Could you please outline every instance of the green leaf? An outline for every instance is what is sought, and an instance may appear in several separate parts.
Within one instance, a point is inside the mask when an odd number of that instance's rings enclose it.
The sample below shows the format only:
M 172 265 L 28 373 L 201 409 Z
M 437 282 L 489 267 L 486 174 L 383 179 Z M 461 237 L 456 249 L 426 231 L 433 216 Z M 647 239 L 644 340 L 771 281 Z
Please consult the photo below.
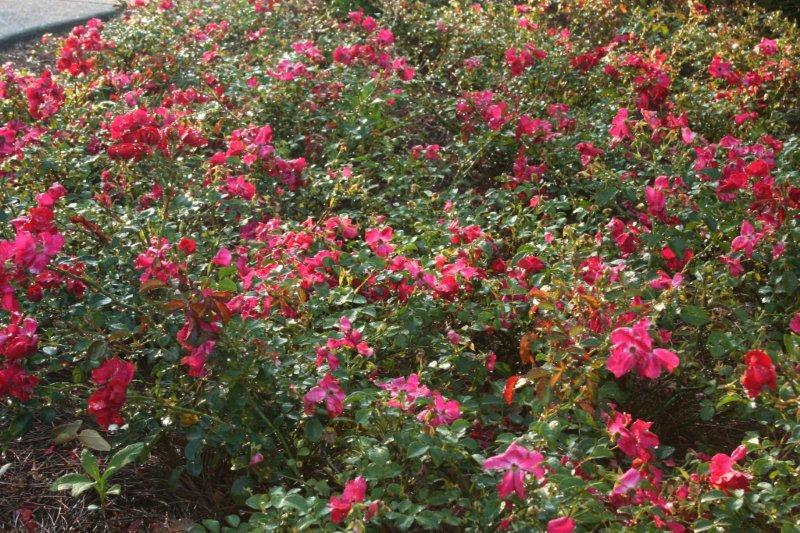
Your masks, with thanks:
M 217 520 L 209 519 L 204 519 L 201 523 L 207 530 L 213 533 L 218 533 L 220 530 L 220 524 Z
M 85 471 L 92 479 L 96 480 L 100 480 L 100 472 L 98 463 L 97 459 L 88 449 L 84 449 L 80 456 L 81 464 Z
M 287 494 L 283 499 L 279 507 L 291 507 L 302 513 L 308 512 L 308 505 L 305 499 L 301 495 L 296 493 Z
M 796 357 L 800 356 L 800 336 L 794 334 L 788 333 L 784 335 L 784 343 L 787 354 L 792 357 Z
M 84 446 L 93 450 L 106 452 L 111 450 L 111 446 L 97 431 L 89 429 L 85 429 L 78 434 L 78 439 L 82 444 Z
M 230 292 L 235 292 L 239 289 L 235 281 L 229 278 L 224 278 L 217 283 L 217 288 L 220 290 Z
M 6 439 L 12 439 L 21 436 L 30 426 L 33 420 L 33 415 L 29 412 L 24 412 L 15 418 L 8 427 L 3 436 Z
M 144 448 L 144 443 L 135 443 L 127 446 L 118 451 L 109 459 L 108 464 L 104 473 L 103 478 L 108 479 L 115 473 L 122 468 L 136 459 L 141 453 Z
M 614 188 L 608 187 L 604 187 L 595 194 L 595 200 L 599 206 L 603 206 L 609 203 L 616 195 L 618 191 Z
M 272 506 L 270 495 L 266 494 L 258 494 L 250 497 L 246 500 L 246 505 L 251 508 L 257 510 L 263 511 Z
M 721 407 L 722 407 L 730 403 L 743 401 L 742 397 L 736 393 L 729 393 L 721 398 L 716 404 L 716 410 L 719 411 Z
M 759 476 L 763 476 L 772 469 L 774 462 L 773 458 L 769 456 L 765 456 L 758 459 L 753 462 L 751 467 L 754 473 Z
M 238 504 L 244 503 L 250 495 L 253 484 L 253 480 L 250 476 L 244 475 L 246 476 L 241 476 L 235 479 L 230 489 L 230 493 L 235 502 Z
M 717 490 L 713 490 L 708 492 L 701 497 L 701 503 L 708 503 L 723 499 L 727 496 L 724 492 Z
M 72 496 L 77 496 L 89 489 L 95 486 L 95 482 L 81 474 L 73 473 L 62 476 L 51 485 L 51 490 L 56 491 L 67 490 L 71 491 Z
M 792 270 L 787 270 L 783 275 L 781 279 L 781 283 L 782 287 L 786 293 L 790 295 L 794 293 L 800 283 L 796 274 Z
M 87 355 L 90 359 L 99 361 L 99 360 L 103 359 L 108 352 L 108 344 L 104 341 L 96 340 L 90 344 L 87 350 Z
M 407 458 L 413 458 L 418 457 L 424 455 L 429 450 L 429 446 L 421 442 L 413 442 L 408 449 Z
M 414 519 L 414 515 L 405 515 L 395 514 L 394 518 L 396 519 L 396 523 L 401 530 L 406 530 L 410 528 L 413 523 Z
M 203 440 L 198 438 L 189 438 L 186 446 L 185 447 L 184 452 L 186 459 L 190 461 L 194 461 L 199 458 L 204 445 L 203 444 Z
M 354 418 L 357 424 L 364 426 L 368 424 L 371 414 L 371 409 L 367 408 L 363 408 L 356 411 Z
M 184 450 L 184 452 L 187 462 L 187 470 L 190 475 L 200 475 L 203 470 L 203 463 L 200 456 L 204 446 L 204 440 L 200 438 L 194 438 L 196 439 L 189 440 Z
M 704 309 L 696 306 L 686 306 L 679 313 L 680 318 L 687 323 L 694 326 L 701 326 L 710 322 L 710 317 Z
M 383 465 L 390 461 L 390 453 L 387 447 L 382 446 L 378 446 L 368 451 L 367 455 L 372 462 L 379 465 Z
M 599 444 L 590 449 L 588 452 L 588 456 L 592 458 L 606 458 L 613 457 L 614 453 L 607 447 Z
M 671 446 L 659 446 L 657 450 L 658 457 L 661 459 L 665 459 L 674 454 L 675 448 Z
M 714 406 L 710 404 L 706 404 L 701 408 L 699 412 L 699 416 L 702 421 L 710 421 L 713 417 L 715 413 Z
M 698 532 L 707 531 L 715 527 L 714 523 L 708 520 L 704 519 L 698 519 L 693 525 L 693 531 Z
M 305 433 L 307 438 L 312 442 L 319 442 L 322 436 L 324 428 L 318 418 L 315 416 L 309 419 L 305 426 Z
M 439 513 L 427 510 L 424 510 L 415 517 L 416 522 L 422 526 L 427 529 L 435 529 L 441 526 L 442 518 L 441 513 Z
M 76 483 L 71 486 L 71 496 L 75 497 L 92 488 L 96 486 L 96 482 L 92 481 L 88 481 L 84 483 Z

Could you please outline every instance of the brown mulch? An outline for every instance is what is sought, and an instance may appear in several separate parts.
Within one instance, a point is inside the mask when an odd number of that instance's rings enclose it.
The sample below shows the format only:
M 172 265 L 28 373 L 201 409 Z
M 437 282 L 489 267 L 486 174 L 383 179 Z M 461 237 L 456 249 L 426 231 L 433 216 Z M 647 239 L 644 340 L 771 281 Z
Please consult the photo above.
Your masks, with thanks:
M 60 446 L 52 445 L 52 424 L 35 423 L 34 428 L 21 438 L 9 443 L 9 448 L 0 455 L 0 468 L 7 463 L 11 465 L 0 477 L 0 531 L 82 531 L 89 532 L 112 531 L 183 531 L 204 514 L 184 486 L 171 487 L 168 478 L 175 465 L 162 454 L 154 453 L 142 464 L 130 465 L 114 476 L 113 481 L 122 485 L 122 494 L 110 497 L 105 513 L 98 508 L 99 500 L 92 490 L 73 498 L 68 491 L 54 492 L 50 490 L 52 483 L 62 475 L 82 471 L 79 459 L 80 449 L 72 443 Z M 108 454 L 96 453 L 100 457 Z
M 33 72 L 40 72 L 47 68 L 54 69 L 55 61 L 55 52 L 56 46 L 55 41 L 62 37 L 66 36 L 66 33 L 57 35 L 47 34 L 39 38 L 35 38 L 18 43 L 7 48 L 0 49 L 0 65 L 10 62 L 14 63 L 18 68 L 25 68 Z

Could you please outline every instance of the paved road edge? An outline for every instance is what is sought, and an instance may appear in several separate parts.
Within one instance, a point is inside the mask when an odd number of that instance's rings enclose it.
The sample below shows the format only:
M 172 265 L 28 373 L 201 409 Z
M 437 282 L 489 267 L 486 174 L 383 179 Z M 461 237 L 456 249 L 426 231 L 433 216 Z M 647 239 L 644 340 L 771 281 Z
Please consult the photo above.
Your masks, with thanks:
M 119 8 L 113 8 L 100 11 L 93 15 L 86 15 L 74 18 L 38 25 L 27 28 L 17 33 L 4 37 L 0 37 L 0 52 L 9 48 L 19 43 L 24 42 L 48 33 L 57 33 L 68 30 L 93 18 L 98 18 L 102 20 L 108 20 L 120 14 L 123 10 Z M 0 57 L 0 62 L 2 62 L 2 57 Z

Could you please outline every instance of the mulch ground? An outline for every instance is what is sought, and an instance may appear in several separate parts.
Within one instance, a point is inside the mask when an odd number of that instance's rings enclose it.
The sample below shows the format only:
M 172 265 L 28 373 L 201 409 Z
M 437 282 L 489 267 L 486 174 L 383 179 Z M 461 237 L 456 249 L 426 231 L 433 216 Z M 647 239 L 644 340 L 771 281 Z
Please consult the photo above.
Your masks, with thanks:
M 25 68 L 37 73 L 47 68 L 54 69 L 55 57 L 51 50 L 44 43 L 50 42 L 58 37 L 51 34 L 47 34 L 41 38 L 38 38 L 21 42 L 4 49 L 0 49 L 0 64 L 4 64 L 8 62 L 12 62 L 19 68 Z
M 185 486 L 171 487 L 166 479 L 174 467 L 155 453 L 143 464 L 128 466 L 114 477 L 114 482 L 123 485 L 122 495 L 111 496 L 104 512 L 98 508 L 99 500 L 92 490 L 74 498 L 68 492 L 54 492 L 50 490 L 52 483 L 62 475 L 81 471 L 79 456 L 81 449 L 73 445 L 55 446 L 52 442 L 52 426 L 38 421 L 24 437 L 8 444 L 8 449 L 3 452 L 0 447 L 0 467 L 10 465 L 0 476 L 0 531 L 82 531 L 89 532 L 112 531 L 183 531 L 195 521 L 188 517 L 205 514 L 198 507 L 198 503 L 188 495 Z

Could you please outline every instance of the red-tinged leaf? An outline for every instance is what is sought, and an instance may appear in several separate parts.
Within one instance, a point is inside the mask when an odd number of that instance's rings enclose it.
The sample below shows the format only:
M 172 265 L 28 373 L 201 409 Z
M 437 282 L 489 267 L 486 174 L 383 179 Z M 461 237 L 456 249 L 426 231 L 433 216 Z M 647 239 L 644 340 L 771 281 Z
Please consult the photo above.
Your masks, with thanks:
M 139 291 L 143 293 L 149 292 L 166 286 L 164 282 L 156 278 L 152 278 L 141 284 Z
M 536 333 L 525 333 L 520 340 L 519 349 L 519 355 L 522 363 L 534 365 L 535 361 L 531 349 L 531 344 L 536 338 Z
M 595 409 L 593 405 L 588 401 L 583 400 L 585 401 L 579 401 L 578 404 L 579 407 L 591 416 L 595 416 Z
M 231 317 L 231 313 L 226 304 L 219 300 L 215 299 L 214 302 L 215 305 L 219 314 L 220 318 L 223 323 L 227 323 Z
M 506 382 L 504 393 L 504 398 L 507 404 L 511 405 L 513 402 L 515 392 L 515 388 L 517 383 L 522 376 L 515 375 L 508 378 Z
M 171 312 L 179 310 L 185 308 L 186 304 L 185 302 L 181 300 L 173 299 L 163 304 L 163 309 L 167 312 Z

